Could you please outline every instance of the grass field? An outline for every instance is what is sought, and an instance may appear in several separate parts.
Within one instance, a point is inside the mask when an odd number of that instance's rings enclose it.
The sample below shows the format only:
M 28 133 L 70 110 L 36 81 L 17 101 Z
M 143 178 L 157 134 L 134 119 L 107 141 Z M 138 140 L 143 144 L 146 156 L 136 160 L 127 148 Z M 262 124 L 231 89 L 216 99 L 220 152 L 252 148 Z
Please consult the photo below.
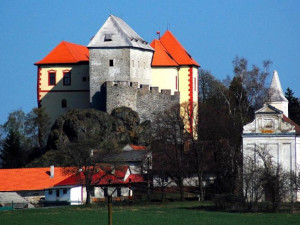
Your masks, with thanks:
M 113 224 L 116 225 L 151 225 L 187 225 L 185 224 L 222 225 L 279 225 L 300 224 L 300 214 L 293 214 L 253 213 L 234 213 L 207 211 L 199 209 L 200 203 L 196 202 L 175 202 L 164 204 L 154 204 L 123 206 L 113 206 Z M 93 206 L 89 207 L 81 206 L 72 207 L 47 208 L 7 211 L 0 211 L 0 225 L 87 225 L 107 225 L 107 212 L 105 206 Z

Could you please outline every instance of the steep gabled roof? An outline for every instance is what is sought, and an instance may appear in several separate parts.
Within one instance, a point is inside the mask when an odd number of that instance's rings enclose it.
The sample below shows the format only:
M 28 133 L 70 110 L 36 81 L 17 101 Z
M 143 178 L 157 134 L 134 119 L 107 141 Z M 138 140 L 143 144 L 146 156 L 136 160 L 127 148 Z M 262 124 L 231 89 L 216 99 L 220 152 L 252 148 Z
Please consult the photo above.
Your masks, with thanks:
M 140 48 L 153 51 L 152 47 L 142 38 L 125 22 L 122 19 L 112 15 L 110 15 L 104 24 L 92 39 L 88 45 L 88 48 L 114 47 L 131 47 Z
M 279 78 L 278 73 L 276 70 L 274 70 L 272 79 L 271 84 L 269 90 L 270 102 L 288 102 L 288 101 L 285 96 L 283 92 Z
M 46 188 L 54 186 L 57 183 L 63 180 L 70 175 L 63 174 L 63 168 L 57 167 L 54 170 L 54 176 L 52 179 L 50 176 L 50 168 L 48 167 L 46 168 L 30 168 L 8 169 L 0 169 L 0 191 L 24 191 L 39 190 L 43 190 Z
M 153 40 L 150 46 L 155 49 L 153 56 L 152 65 L 153 66 L 178 66 L 178 64 L 166 49 L 162 44 L 160 41 L 161 40 Z
M 168 52 L 174 59 L 179 65 L 191 65 L 199 67 L 200 66 L 190 55 L 175 37 L 168 29 L 160 39 L 160 41 L 164 47 Z
M 35 63 L 35 65 L 48 64 L 58 64 L 69 63 L 88 62 L 89 60 L 89 52 L 87 47 L 80 45 L 64 41 L 63 41 L 55 47 L 46 57 L 39 61 Z

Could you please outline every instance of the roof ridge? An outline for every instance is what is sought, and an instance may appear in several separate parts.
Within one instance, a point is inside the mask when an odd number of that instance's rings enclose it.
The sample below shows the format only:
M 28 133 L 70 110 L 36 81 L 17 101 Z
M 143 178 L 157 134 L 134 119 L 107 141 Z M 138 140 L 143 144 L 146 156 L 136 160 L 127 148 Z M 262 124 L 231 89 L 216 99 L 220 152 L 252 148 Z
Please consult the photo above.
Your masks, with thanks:
M 67 49 L 67 50 L 70 54 L 74 60 L 74 61 L 78 61 L 76 57 L 75 58 L 72 52 L 69 48 L 69 44 L 74 45 L 74 44 L 69 42 L 63 41 L 63 42 L 65 45 Z
M 120 26 L 118 22 L 115 18 L 115 16 L 110 15 L 110 16 L 112 20 L 112 21 L 115 25 L 119 31 L 125 34 L 124 36 L 126 39 L 127 44 L 131 45 L 129 44 L 131 44 L 131 40 L 129 40 L 128 36 L 130 35 L 121 27 L 123 26 Z M 118 18 L 117 16 L 116 18 Z M 120 17 L 119 19 L 121 19 Z

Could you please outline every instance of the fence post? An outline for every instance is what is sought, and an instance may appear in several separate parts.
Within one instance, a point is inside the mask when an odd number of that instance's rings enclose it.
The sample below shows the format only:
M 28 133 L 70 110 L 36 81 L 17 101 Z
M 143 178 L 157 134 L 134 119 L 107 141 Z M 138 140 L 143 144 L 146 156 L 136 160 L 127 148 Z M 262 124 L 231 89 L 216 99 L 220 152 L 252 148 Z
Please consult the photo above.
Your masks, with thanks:
M 110 195 L 107 196 L 108 200 L 108 225 L 112 225 L 112 196 Z

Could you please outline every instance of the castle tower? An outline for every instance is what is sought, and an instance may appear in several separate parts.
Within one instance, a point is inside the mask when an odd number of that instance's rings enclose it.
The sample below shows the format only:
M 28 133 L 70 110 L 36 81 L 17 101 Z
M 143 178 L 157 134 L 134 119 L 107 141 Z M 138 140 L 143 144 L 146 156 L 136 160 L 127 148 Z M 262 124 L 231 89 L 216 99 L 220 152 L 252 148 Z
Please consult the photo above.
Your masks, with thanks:
M 281 84 L 279 79 L 278 72 L 275 70 L 274 70 L 272 79 L 271 84 L 269 90 L 269 104 L 278 109 L 282 111 L 285 116 L 288 117 L 288 101 L 285 96 L 282 90 Z
M 37 99 L 39 107 L 44 107 L 52 122 L 54 122 L 58 116 L 62 115 L 70 109 L 77 108 L 89 108 L 89 83 L 88 79 L 89 75 L 89 54 L 88 49 L 84 46 L 64 41 L 63 41 L 55 47 L 52 51 L 41 60 L 34 64 L 38 66 L 37 75 Z
M 90 89 L 90 102 L 92 107 L 102 110 L 105 110 L 104 103 L 105 90 L 103 84 L 107 81 L 118 81 L 131 83 L 136 81 L 140 86 L 141 84 L 150 85 L 151 83 L 151 62 L 153 54 L 153 48 L 143 39 L 126 23 L 121 19 L 115 16 L 110 15 L 104 24 L 92 39 L 88 45 L 89 53 Z
M 172 93 L 176 91 L 180 91 L 180 103 L 187 103 L 189 106 L 189 118 L 193 120 L 193 113 L 195 113 L 194 105 L 198 106 L 198 67 L 200 66 L 190 55 L 170 31 L 166 31 L 162 37 L 158 40 L 153 40 L 151 45 L 155 50 L 152 63 L 152 86 L 157 86 L 161 89 L 171 89 Z M 194 124 L 196 121 L 189 121 L 188 124 Z M 193 129 L 192 126 L 189 128 L 191 133 Z

